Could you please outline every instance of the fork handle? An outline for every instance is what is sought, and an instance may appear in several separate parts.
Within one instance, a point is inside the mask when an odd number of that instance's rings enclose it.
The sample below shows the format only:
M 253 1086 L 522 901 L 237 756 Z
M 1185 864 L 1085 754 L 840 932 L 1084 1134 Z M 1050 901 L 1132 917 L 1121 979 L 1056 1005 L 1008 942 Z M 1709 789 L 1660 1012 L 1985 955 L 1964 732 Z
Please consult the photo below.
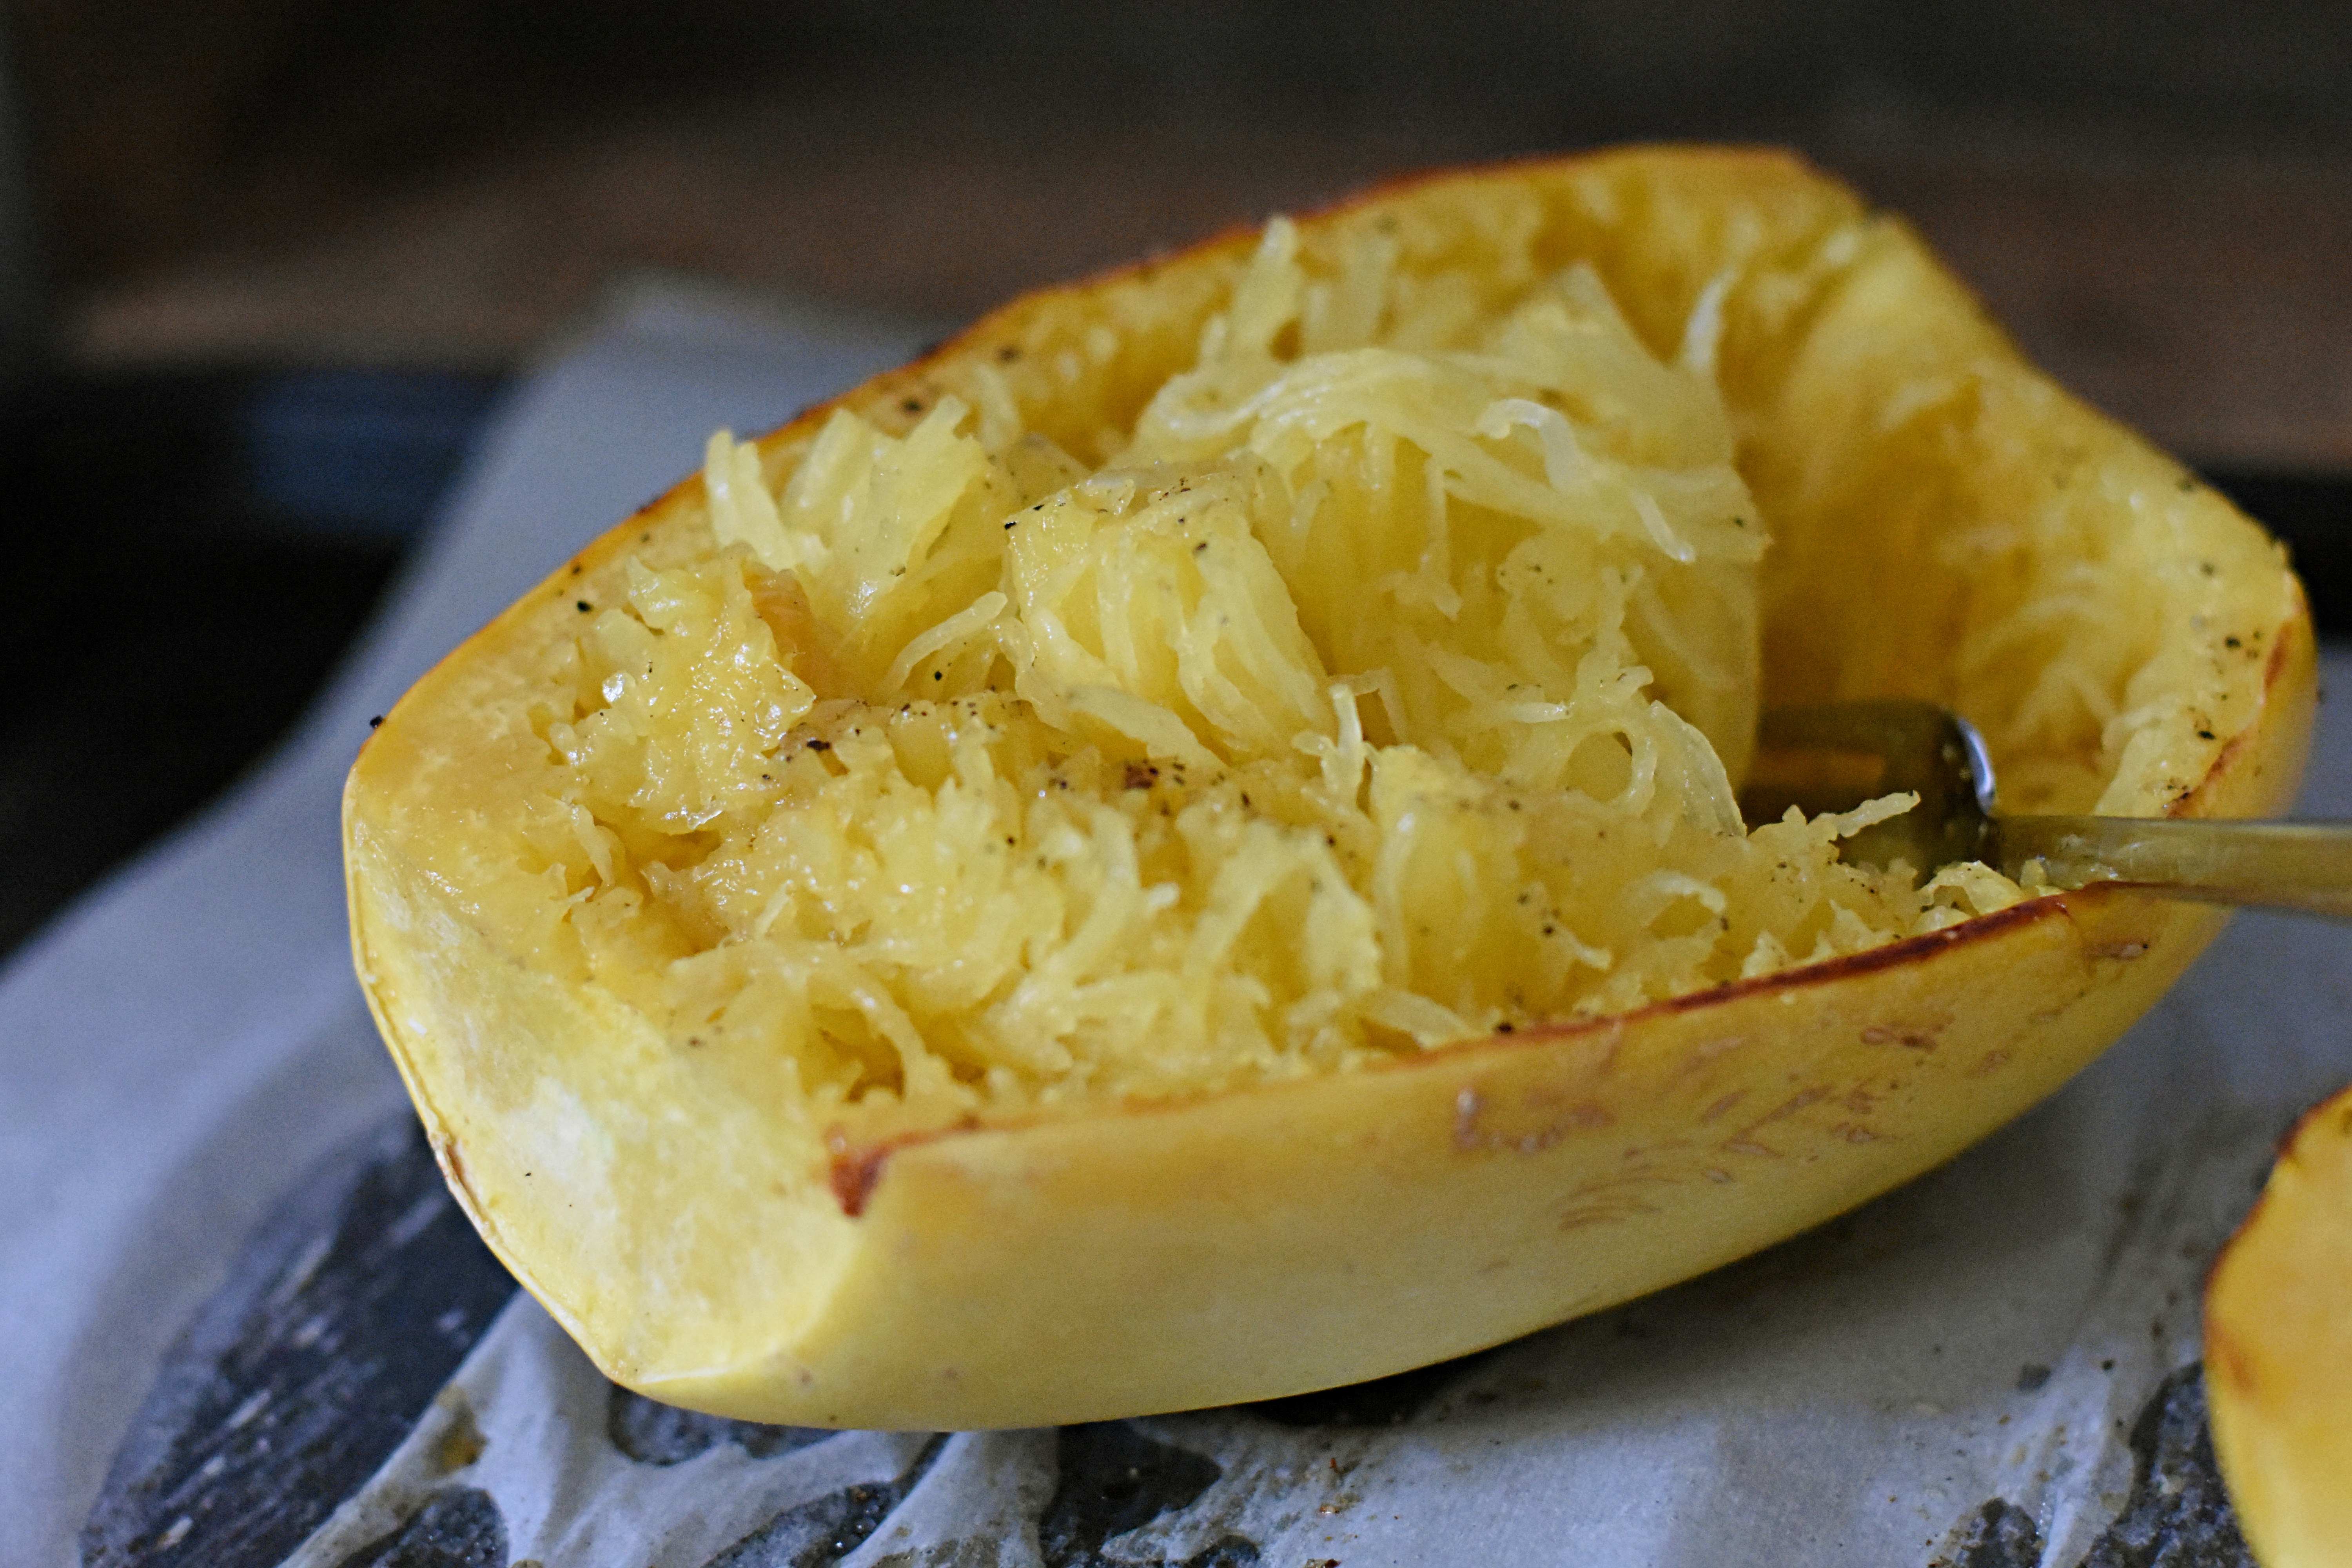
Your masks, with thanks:
M 2058 816 L 1996 817 L 1989 858 L 2014 879 L 2033 860 L 2042 860 L 2052 881 L 2065 887 L 2112 881 L 2147 886 L 2183 899 L 2227 905 L 2273 908 L 2352 921 L 2352 824 Z

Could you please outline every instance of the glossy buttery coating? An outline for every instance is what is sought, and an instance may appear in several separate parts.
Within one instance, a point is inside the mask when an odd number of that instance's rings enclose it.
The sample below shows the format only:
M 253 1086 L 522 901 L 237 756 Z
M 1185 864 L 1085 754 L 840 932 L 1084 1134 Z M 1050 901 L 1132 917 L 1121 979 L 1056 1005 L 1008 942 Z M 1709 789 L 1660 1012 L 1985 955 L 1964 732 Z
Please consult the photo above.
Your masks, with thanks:
M 436 868 L 429 848 L 477 804 L 469 792 L 537 742 L 506 709 L 509 667 L 567 629 L 576 591 L 631 552 L 679 551 L 703 504 L 693 479 L 593 545 L 421 681 L 366 746 L 347 791 L 345 820 L 355 955 L 370 1001 L 459 1199 L 502 1258 L 614 1378 L 661 1399 L 740 1417 L 822 1426 L 926 1428 L 1040 1426 L 1277 1395 L 1391 1373 L 1471 1351 L 1685 1279 L 1813 1225 L 1941 1162 L 2053 1090 L 2147 1009 L 2220 926 L 2217 913 L 2114 889 L 2055 895 L 1845 960 L 1741 983 L 1622 1015 L 1464 1043 L 1364 1071 L 1161 1103 L 934 1125 L 811 1127 L 689 1058 L 611 995 L 533 971 L 503 944 L 495 908 Z M 2111 809 L 2251 816 L 2282 809 L 2297 782 L 2314 699 L 2312 637 L 2298 587 L 2256 533 L 2168 461 L 2035 375 L 1910 235 L 1792 159 L 1768 153 L 1661 148 L 1508 167 L 1398 186 L 1342 211 L 1477 210 L 1488 193 L 1529 194 L 1592 255 L 1638 328 L 1669 343 L 1709 279 L 1739 269 L 1727 308 L 1725 395 L 1756 432 L 1742 463 L 1778 531 L 1794 521 L 1768 590 L 1768 700 L 1890 692 L 1970 705 L 1951 653 L 1969 592 L 1927 560 L 1937 529 L 2059 463 L 2115 504 L 2180 507 L 2189 541 L 2234 541 L 2231 571 L 2253 575 L 2245 659 L 2215 660 L 2209 697 L 2221 733 L 2144 749 L 2108 789 Z M 1080 400 L 1139 405 L 1139 367 L 1182 353 L 1250 253 L 1244 234 L 1129 272 L 1015 302 L 923 361 L 849 393 L 844 403 L 894 430 L 982 361 L 1057 364 Z M 1963 388 L 1965 413 L 1900 422 L 1885 415 L 1939 377 Z M 806 445 L 823 408 L 767 439 L 771 450 Z

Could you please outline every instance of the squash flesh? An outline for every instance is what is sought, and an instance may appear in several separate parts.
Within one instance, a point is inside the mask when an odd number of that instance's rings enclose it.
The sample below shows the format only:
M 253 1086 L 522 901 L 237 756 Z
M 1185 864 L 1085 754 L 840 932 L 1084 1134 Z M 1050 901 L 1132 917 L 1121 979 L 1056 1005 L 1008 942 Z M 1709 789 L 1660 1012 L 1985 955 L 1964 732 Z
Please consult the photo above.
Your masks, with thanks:
M 782 1084 L 834 1118 L 935 1123 L 959 1113 L 1162 1098 L 1341 1069 L 1546 1019 L 1595 1016 L 1935 929 L 2013 902 L 2019 889 L 1985 868 L 1953 868 L 1929 882 L 1835 864 L 1835 837 L 1875 813 L 1745 834 L 1731 791 L 1755 728 L 1765 519 L 1733 465 L 1733 434 L 1712 377 L 1720 285 L 1696 305 L 1672 361 L 1652 354 L 1588 264 L 1541 274 L 1524 222 L 1495 253 L 1417 267 L 1391 225 L 1370 222 L 1303 258 L 1297 228 L 1277 219 L 1217 312 L 1097 468 L 1034 428 L 999 375 L 928 406 L 901 437 L 837 409 L 786 476 L 722 432 L 705 457 L 710 542 L 697 560 L 657 570 L 628 555 L 617 601 L 587 609 L 564 690 L 550 691 L 545 776 L 509 804 L 598 984 L 633 1002 L 679 1047 L 781 1056 Z

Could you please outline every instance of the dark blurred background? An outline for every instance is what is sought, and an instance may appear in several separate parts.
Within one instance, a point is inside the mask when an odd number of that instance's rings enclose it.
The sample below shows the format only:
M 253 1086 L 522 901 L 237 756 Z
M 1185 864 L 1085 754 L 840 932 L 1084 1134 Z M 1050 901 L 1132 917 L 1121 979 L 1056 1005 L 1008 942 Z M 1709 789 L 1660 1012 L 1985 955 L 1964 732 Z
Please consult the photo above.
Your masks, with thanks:
M 2322 0 L 1989 0 L 1428 4 L 1063 3 L 440 0 L 366 8 L 320 0 L 0 0 L 0 425 L 9 588 L 0 605 L 0 953 L 91 878 L 218 790 L 285 728 L 361 620 L 522 357 L 618 278 L 654 269 L 950 321 L 1013 292 L 1429 163 L 1650 137 L 1789 142 L 1916 221 L 2060 377 L 2198 464 L 2294 542 L 2331 630 L 2352 628 L 2352 9 Z

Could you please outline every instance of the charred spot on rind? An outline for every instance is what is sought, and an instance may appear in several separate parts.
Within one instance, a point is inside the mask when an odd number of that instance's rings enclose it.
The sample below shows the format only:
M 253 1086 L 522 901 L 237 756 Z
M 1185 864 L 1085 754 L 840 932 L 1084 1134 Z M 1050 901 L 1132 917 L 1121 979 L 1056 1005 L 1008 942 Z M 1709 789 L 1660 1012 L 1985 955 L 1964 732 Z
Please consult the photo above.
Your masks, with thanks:
M 829 1162 L 829 1184 L 844 1215 L 854 1219 L 861 1216 L 893 1148 L 887 1144 L 854 1149 L 835 1133 L 834 1152 Z
M 435 1132 L 429 1140 L 436 1162 L 454 1194 L 469 1215 L 479 1215 L 479 1204 L 468 1183 L 461 1150 L 456 1137 L 446 1132 Z
M 1874 1025 L 1862 1029 L 1859 1038 L 1865 1045 L 1894 1044 L 1910 1049 L 1930 1053 L 1937 1047 L 1937 1037 L 1950 1020 L 1946 1020 L 1927 1026 L 1909 1026 L 1899 1024 Z
M 2228 1330 L 2209 1320 L 2204 1333 L 2204 1362 L 2209 1381 L 2217 1375 L 2231 1389 L 2243 1394 L 2252 1394 L 2257 1381 L 2245 1352 Z
M 982 1125 L 976 1116 L 967 1115 L 949 1126 L 934 1129 L 920 1129 L 864 1143 L 854 1142 L 848 1131 L 837 1127 L 827 1133 L 829 1185 L 845 1217 L 859 1218 L 863 1214 L 889 1159 L 900 1151 L 957 1134 L 978 1130 Z
M 2311 634 L 2307 601 L 2299 584 L 2294 585 L 2294 611 L 2279 626 L 2280 636 L 2273 637 L 2265 662 L 2262 690 L 2264 714 L 2280 689 L 2297 645 L 2306 643 Z M 2264 725 L 2260 715 L 2253 722 L 2242 726 L 2222 742 L 2202 779 L 2167 804 L 2164 814 L 2168 816 L 2194 816 L 2208 789 L 2222 778 L 2235 774 L 2238 757 L 2252 746 Z

